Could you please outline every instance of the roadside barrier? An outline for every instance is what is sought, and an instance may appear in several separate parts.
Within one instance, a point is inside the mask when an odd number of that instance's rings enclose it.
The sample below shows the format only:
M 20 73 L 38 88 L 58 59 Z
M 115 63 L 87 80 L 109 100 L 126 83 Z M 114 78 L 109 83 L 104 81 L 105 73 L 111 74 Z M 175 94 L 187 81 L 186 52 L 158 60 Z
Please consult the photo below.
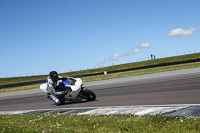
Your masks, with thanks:
M 44 79 L 40 80 L 28 81 L 15 83 L 5 84 L 0 85 L 0 89 L 12 87 L 16 87 L 20 86 L 29 85 L 40 83 L 42 83 L 46 82 L 46 79 Z
M 186 60 L 182 61 L 178 61 L 166 63 L 162 63 L 153 65 L 144 66 L 131 68 L 119 70 L 110 71 L 106 71 L 97 73 L 87 74 L 77 75 L 73 75 L 70 77 L 80 77 L 78 78 L 92 76 L 101 75 L 114 73 L 123 72 L 137 70 L 145 69 L 150 68 L 160 67 L 164 66 L 168 66 L 182 64 L 197 62 L 199 62 L 200 60 L 200 58 L 198 58 L 196 59 Z M 42 80 L 29 81 L 16 83 L 6 84 L 4 84 L 0 85 L 0 89 L 12 87 L 22 86 L 25 85 L 29 85 L 39 83 L 45 83 L 46 81 L 46 79 L 42 79 Z

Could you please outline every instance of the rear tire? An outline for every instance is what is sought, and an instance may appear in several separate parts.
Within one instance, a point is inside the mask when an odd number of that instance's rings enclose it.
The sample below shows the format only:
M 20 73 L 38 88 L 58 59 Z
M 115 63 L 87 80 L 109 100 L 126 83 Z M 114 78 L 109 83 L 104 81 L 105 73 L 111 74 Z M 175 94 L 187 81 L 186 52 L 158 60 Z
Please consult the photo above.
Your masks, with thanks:
M 86 89 L 87 96 L 87 100 L 89 101 L 93 101 L 97 98 L 96 97 L 95 93 L 88 89 Z
M 82 92 L 82 94 L 86 100 L 90 101 L 94 101 L 96 98 L 96 96 L 94 92 L 88 89 L 84 88 Z

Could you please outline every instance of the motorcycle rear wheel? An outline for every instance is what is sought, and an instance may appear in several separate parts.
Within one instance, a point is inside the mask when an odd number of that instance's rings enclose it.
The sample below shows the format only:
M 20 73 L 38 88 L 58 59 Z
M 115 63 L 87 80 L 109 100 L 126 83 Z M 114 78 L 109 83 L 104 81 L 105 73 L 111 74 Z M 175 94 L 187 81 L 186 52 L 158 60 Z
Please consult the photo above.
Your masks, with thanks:
M 84 88 L 84 91 L 83 89 L 82 94 L 86 100 L 90 101 L 94 101 L 96 98 L 96 96 L 94 92 L 88 89 Z

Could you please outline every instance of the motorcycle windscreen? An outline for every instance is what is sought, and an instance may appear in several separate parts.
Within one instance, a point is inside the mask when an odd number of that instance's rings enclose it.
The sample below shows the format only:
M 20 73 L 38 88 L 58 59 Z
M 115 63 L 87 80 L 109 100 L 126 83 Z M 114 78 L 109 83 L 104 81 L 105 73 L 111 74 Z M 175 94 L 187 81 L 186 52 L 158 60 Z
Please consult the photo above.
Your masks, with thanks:
M 66 91 L 67 89 L 68 88 L 64 86 L 66 85 L 62 82 L 60 83 L 59 84 L 56 88 L 56 91 Z
M 63 80 L 62 83 L 64 83 L 66 87 L 69 85 L 69 81 L 67 80 Z

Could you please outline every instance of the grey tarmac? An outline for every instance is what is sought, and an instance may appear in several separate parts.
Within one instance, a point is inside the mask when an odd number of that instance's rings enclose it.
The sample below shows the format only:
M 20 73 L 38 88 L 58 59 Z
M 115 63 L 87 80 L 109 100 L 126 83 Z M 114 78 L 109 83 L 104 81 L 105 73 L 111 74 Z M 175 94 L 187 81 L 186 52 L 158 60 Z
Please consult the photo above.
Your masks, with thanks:
M 3 112 L 7 111 L 39 110 L 66 109 L 87 108 L 98 109 L 104 107 L 126 107 L 145 106 L 145 107 L 149 105 L 157 107 L 160 106 L 165 106 L 176 105 L 178 108 L 179 106 L 184 108 L 180 108 L 175 112 L 178 112 L 192 115 L 192 111 L 194 116 L 198 116 L 200 99 L 200 68 L 193 68 L 191 69 L 186 69 L 174 71 L 143 75 L 137 76 L 114 79 L 91 82 L 84 83 L 84 85 L 95 92 L 97 96 L 96 101 L 90 102 L 84 101 L 77 103 L 66 102 L 66 104 L 60 106 L 56 106 L 52 101 L 45 98 L 44 93 L 37 89 L 30 90 L 17 92 L 5 93 L 0 93 L 0 111 Z M 182 110 L 184 112 L 179 112 Z M 178 115 L 174 113 L 173 115 Z M 187 107 L 184 106 L 187 105 Z

